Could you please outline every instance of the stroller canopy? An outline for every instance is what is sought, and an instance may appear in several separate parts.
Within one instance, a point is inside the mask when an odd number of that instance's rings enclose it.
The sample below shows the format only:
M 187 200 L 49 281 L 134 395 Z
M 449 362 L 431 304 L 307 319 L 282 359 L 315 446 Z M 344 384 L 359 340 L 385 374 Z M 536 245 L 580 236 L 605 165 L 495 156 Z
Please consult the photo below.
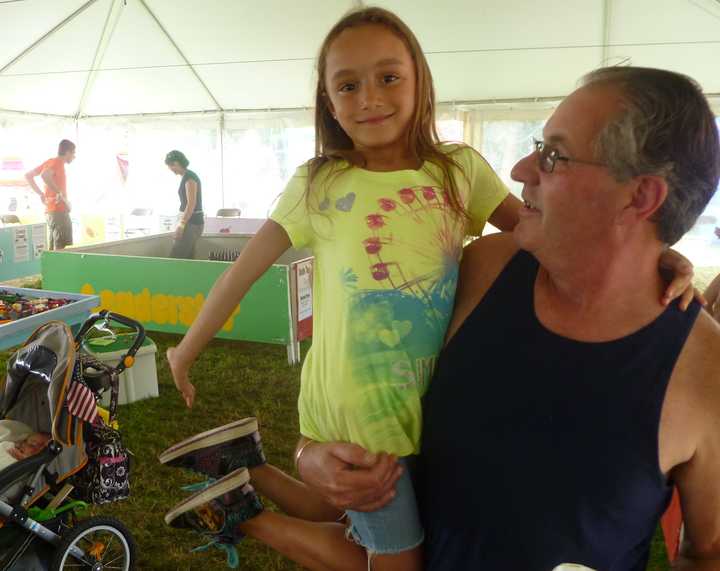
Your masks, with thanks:
M 65 323 L 53 320 L 37 329 L 20 349 L 13 355 L 8 363 L 6 380 L 0 398 L 0 418 L 6 418 L 25 423 L 35 431 L 50 433 L 55 441 L 65 446 L 82 445 L 82 423 L 68 413 L 67 408 L 63 406 L 72 376 L 76 358 L 75 342 L 71 331 Z

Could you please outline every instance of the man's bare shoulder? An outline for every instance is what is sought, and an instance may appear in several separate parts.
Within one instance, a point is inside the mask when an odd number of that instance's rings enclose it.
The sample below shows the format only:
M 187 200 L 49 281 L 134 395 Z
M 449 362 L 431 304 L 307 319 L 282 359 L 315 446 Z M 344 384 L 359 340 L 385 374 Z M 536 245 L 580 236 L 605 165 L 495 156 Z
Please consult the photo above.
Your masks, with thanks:
M 686 342 L 675 369 L 673 376 L 678 378 L 681 393 L 695 412 L 704 411 L 714 418 L 720 417 L 720 326 L 704 309 L 699 315 Z
M 511 257 L 519 250 L 512 233 L 502 232 L 481 237 L 467 245 L 464 249 L 460 272 L 460 281 L 468 283 L 486 282 L 492 283 Z
M 686 374 L 699 379 L 703 379 L 716 394 L 720 404 L 720 324 L 704 309 L 699 315 L 687 340 L 685 349 L 688 354 L 684 364 Z
M 512 232 L 498 232 L 480 237 L 466 245 L 463 252 L 463 265 L 468 260 L 472 260 L 473 263 L 488 264 L 492 264 L 501 260 L 505 261 L 517 251 L 518 247 L 513 236 Z
M 481 300 L 512 256 L 519 250 L 511 233 L 496 233 L 479 238 L 466 246 L 463 253 L 453 315 L 448 331 L 449 339 Z

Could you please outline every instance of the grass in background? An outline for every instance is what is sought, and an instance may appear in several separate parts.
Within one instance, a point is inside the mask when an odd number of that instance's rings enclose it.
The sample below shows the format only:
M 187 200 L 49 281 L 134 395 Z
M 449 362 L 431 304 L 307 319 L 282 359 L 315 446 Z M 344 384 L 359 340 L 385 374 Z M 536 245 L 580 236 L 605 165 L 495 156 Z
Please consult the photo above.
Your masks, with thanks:
M 202 354 L 193 368 L 192 377 L 199 393 L 193 410 L 186 408 L 175 388 L 164 358 L 165 350 L 179 341 L 179 336 L 149 332 L 158 347 L 157 363 L 160 397 L 141 401 L 119 407 L 119 420 L 125 444 L 135 455 L 131 480 L 131 497 L 123 502 L 93 508 L 93 513 L 116 516 L 131 529 L 139 545 L 138 569 L 145 571 L 196 570 L 226 570 L 225 557 L 219 550 L 190 554 L 190 549 L 206 542 L 193 533 L 170 528 L 163 523 L 163 515 L 187 495 L 179 487 L 203 479 L 181 470 L 161 466 L 157 460 L 158 454 L 172 444 L 194 434 L 246 416 L 257 416 L 260 420 L 264 447 L 271 462 L 288 471 L 292 470 L 292 455 L 298 436 L 297 400 L 300 368 L 288 366 L 285 347 L 214 340 Z M 286 571 L 300 568 L 258 543 L 247 538 L 239 546 L 241 570 Z M 0 354 L 0 366 L 4 372 L 9 351 Z

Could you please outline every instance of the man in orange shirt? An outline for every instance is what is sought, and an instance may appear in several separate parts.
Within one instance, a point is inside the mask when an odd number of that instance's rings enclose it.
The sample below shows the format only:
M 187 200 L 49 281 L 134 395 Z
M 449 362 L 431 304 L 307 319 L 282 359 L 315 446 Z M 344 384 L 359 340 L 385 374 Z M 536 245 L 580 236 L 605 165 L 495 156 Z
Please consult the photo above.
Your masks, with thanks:
M 40 197 L 46 207 L 47 219 L 49 231 L 49 250 L 55 250 L 62 249 L 72 244 L 72 225 L 69 215 L 71 208 L 67 199 L 65 165 L 71 163 L 75 157 L 76 144 L 63 138 L 59 145 L 57 157 L 49 159 L 36 168 L 26 173 L 25 177 L 30 186 Z M 45 191 L 43 194 L 34 179 L 40 175 L 45 184 Z

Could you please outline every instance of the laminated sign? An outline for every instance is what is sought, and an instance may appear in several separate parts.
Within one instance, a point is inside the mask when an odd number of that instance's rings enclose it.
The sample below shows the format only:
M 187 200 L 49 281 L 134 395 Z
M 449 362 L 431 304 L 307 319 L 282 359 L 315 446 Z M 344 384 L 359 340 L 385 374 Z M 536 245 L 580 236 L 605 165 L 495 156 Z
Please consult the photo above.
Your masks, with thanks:
M 312 290 L 313 258 L 309 258 L 295 263 L 296 281 L 297 285 L 296 292 L 297 297 L 296 301 L 297 305 L 297 340 L 302 341 L 312 335 Z

